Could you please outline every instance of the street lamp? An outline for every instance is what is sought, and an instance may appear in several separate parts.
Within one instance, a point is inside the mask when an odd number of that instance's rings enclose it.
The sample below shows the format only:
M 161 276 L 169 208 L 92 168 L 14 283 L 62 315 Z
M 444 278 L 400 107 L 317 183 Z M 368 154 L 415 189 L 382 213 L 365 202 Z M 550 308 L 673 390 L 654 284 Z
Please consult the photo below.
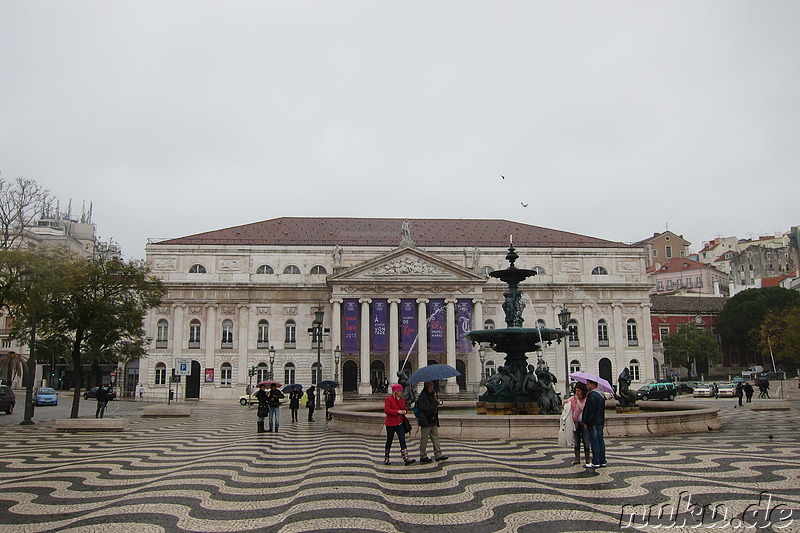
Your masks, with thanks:
M 315 342 L 316 343 L 317 351 L 317 362 L 316 366 L 317 370 L 317 378 L 315 384 L 318 384 L 321 379 L 322 372 L 321 357 L 322 342 L 324 334 L 330 332 L 329 328 L 323 328 L 324 311 L 318 308 L 315 312 L 315 317 L 312 323 L 312 327 L 307 330 L 312 336 L 312 348 Z M 316 408 L 319 409 L 321 404 L 320 391 L 317 391 L 316 400 Z
M 478 352 L 479 358 L 481 365 L 481 375 L 480 386 L 486 386 L 485 363 L 486 356 L 485 349 L 482 344 L 479 344 Z
M 274 364 L 276 352 L 274 348 L 275 347 L 271 345 L 269 349 L 269 357 L 270 367 L 269 378 L 270 380 L 274 380 L 273 366 Z
M 565 400 L 569 395 L 570 390 L 569 383 L 569 373 L 568 350 L 568 345 L 571 334 L 571 331 L 566 337 L 564 345 L 565 377 Z M 569 331 L 568 329 L 571 318 L 571 312 L 564 308 L 557 315 L 559 323 L 563 329 Z
M 37 319 L 36 310 L 32 308 L 31 315 L 31 326 L 28 361 L 28 369 L 25 382 L 26 382 L 26 387 L 24 418 L 19 425 L 31 425 L 35 423 L 32 420 L 34 414 L 33 395 L 36 367 L 36 359 L 35 350 Z M 27 285 L 32 285 L 30 273 L 26 271 L 20 275 L 21 282 Z
M 339 381 L 339 365 L 341 358 L 341 350 L 339 345 L 337 345 L 334 351 L 335 372 L 335 376 L 334 381 L 338 383 Z

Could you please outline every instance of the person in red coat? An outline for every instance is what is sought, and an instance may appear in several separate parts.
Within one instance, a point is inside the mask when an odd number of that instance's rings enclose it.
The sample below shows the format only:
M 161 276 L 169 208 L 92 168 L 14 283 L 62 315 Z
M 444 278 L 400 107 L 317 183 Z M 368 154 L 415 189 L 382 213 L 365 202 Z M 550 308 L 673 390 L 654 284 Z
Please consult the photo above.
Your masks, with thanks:
M 404 419 L 407 412 L 405 401 L 402 395 L 403 389 L 401 384 L 395 384 L 391 386 L 392 394 L 386 398 L 384 407 L 386 432 L 387 438 L 385 448 L 385 457 L 384 464 L 390 465 L 390 450 L 395 432 L 397 434 L 401 449 L 400 452 L 405 465 L 409 465 L 417 461 L 410 458 L 406 447 L 404 423 Z

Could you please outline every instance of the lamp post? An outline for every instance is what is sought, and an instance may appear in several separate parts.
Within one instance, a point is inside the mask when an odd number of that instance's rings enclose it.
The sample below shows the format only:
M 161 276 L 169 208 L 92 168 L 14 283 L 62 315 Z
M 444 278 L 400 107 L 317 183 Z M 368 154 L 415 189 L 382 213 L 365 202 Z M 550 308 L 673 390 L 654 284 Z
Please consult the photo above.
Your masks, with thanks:
M 323 335 L 329 332 L 329 328 L 323 328 L 324 311 L 318 308 L 315 312 L 315 317 L 312 323 L 312 327 L 307 330 L 312 335 L 312 348 L 314 343 L 316 343 L 317 351 L 317 379 L 315 385 L 321 381 L 322 370 L 321 359 L 321 354 Z M 319 409 L 321 405 L 320 391 L 317 391 L 316 400 L 316 408 Z
M 269 378 L 270 380 L 274 380 L 274 376 L 273 367 L 275 359 L 276 353 L 274 346 L 271 345 L 269 349 L 269 359 L 270 365 Z
M 33 390 L 35 378 L 36 366 L 35 344 L 36 340 L 36 330 L 37 322 L 35 310 L 31 315 L 31 338 L 29 346 L 28 371 L 26 377 L 26 384 L 25 405 L 24 418 L 19 425 L 31 425 L 35 423 L 32 420 L 34 415 L 33 394 Z
M 248 372 L 249 378 L 249 383 L 247 391 L 248 399 L 247 404 L 248 402 L 248 407 L 252 407 L 252 396 L 253 392 L 252 387 L 252 380 L 257 371 L 257 367 L 252 365 Z
M 566 336 L 564 345 L 565 377 L 565 400 L 569 395 L 570 390 L 569 385 L 569 372 L 568 349 L 568 345 L 571 334 Z M 557 315 L 559 323 L 563 329 L 569 331 L 568 329 L 571 318 L 571 312 L 564 308 Z
M 337 345 L 334 351 L 335 372 L 335 376 L 334 381 L 338 383 L 339 381 L 339 365 L 341 358 L 341 350 L 339 345 Z
M 478 352 L 479 358 L 481 365 L 481 375 L 480 386 L 486 386 L 485 363 L 486 356 L 485 349 L 482 344 L 479 344 Z

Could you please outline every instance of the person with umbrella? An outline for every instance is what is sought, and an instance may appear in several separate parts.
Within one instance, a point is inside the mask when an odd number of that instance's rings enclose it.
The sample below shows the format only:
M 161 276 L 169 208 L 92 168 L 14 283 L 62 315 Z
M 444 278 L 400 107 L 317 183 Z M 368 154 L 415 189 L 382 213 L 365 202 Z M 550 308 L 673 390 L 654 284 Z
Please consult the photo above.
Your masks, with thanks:
M 270 385 L 267 402 L 269 407 L 269 428 L 266 432 L 273 432 L 278 432 L 279 428 L 280 410 L 280 400 L 286 396 L 277 387 L 277 383 L 273 382 Z
M 298 414 L 300 399 L 302 396 L 302 392 L 298 384 L 293 384 L 289 393 L 289 406 L 291 413 L 292 422 L 298 422 Z
M 315 409 L 316 391 L 315 386 L 310 386 L 306 393 L 307 397 L 306 406 L 308 409 L 308 422 L 314 422 L 313 415 Z
M 597 390 L 598 382 L 587 378 L 586 385 L 589 392 L 584 405 L 583 414 L 583 423 L 587 430 L 592 456 L 592 462 L 585 464 L 585 468 L 597 468 L 606 466 L 605 449 L 605 445 L 603 433 L 604 427 L 604 423 L 605 397 Z
M 400 447 L 401 456 L 406 466 L 407 466 L 417 461 L 410 458 L 406 447 L 404 422 L 407 411 L 406 405 L 403 396 L 403 386 L 399 384 L 395 384 L 391 386 L 392 393 L 385 400 L 384 412 L 386 413 L 385 422 L 387 438 L 385 448 L 385 455 L 384 464 L 390 465 L 390 451 L 394 435 L 397 434 Z
M 443 455 L 440 445 L 439 434 L 439 425 L 438 408 L 444 402 L 434 395 L 434 381 L 425 381 L 424 387 L 417 400 L 418 406 L 418 423 L 420 427 L 420 463 L 431 463 L 433 460 L 426 453 L 428 438 L 431 441 L 434 452 L 434 460 L 439 461 L 448 460 L 448 456 Z
M 332 420 L 332 415 L 330 415 L 329 410 L 333 407 L 335 403 L 336 397 L 335 387 L 332 386 L 325 389 L 325 400 L 326 416 L 326 420 Z
M 258 419 L 257 423 L 258 433 L 265 433 L 264 420 L 268 415 L 269 411 L 268 402 L 268 395 L 266 391 L 266 384 L 261 382 L 258 386 L 258 390 L 255 394 L 255 396 L 258 401 L 258 408 L 257 413 Z

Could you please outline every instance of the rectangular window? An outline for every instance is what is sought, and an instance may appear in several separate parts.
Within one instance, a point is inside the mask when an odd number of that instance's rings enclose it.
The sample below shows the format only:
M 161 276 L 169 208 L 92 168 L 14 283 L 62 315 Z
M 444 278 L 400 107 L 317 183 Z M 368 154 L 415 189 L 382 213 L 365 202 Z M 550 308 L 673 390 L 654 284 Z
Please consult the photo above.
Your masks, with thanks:
M 686 278 L 686 282 L 685 280 L 686 286 L 688 288 L 692 288 L 692 279 L 690 278 Z
M 663 326 L 659 328 L 659 338 L 662 342 L 669 334 L 669 327 L 667 326 Z
M 663 291 L 663 281 L 659 280 L 657 283 L 657 291 L 659 292 Z
M 232 383 L 232 368 L 228 367 L 221 368 L 221 374 L 220 383 L 222 387 L 231 387 Z
M 681 278 L 680 278 L 676 280 L 677 288 L 682 288 L 683 285 L 682 280 Z
M 293 322 L 289 324 L 286 324 L 285 331 L 285 335 L 284 348 L 293 349 L 296 347 L 296 326 Z
M 166 385 L 166 367 L 157 367 L 155 370 L 155 385 Z
M 701 276 L 697 276 L 695 281 L 696 287 L 702 287 L 702 278 Z
M 200 334 L 201 328 L 200 324 L 190 324 L 189 335 L 188 348 L 193 349 L 200 349 Z
M 598 345 L 601 347 L 609 347 L 608 326 L 606 322 L 599 322 L 598 325 Z
M 257 349 L 267 349 L 269 346 L 269 326 L 265 324 L 259 324 L 258 328 L 258 332 Z
M 233 349 L 233 326 L 223 326 L 222 330 L 221 349 Z
M 670 246 L 666 246 L 665 249 L 665 254 L 667 258 L 671 258 L 672 256 L 672 247 Z
M 630 321 L 627 325 L 628 346 L 638 346 L 638 337 L 636 324 Z

